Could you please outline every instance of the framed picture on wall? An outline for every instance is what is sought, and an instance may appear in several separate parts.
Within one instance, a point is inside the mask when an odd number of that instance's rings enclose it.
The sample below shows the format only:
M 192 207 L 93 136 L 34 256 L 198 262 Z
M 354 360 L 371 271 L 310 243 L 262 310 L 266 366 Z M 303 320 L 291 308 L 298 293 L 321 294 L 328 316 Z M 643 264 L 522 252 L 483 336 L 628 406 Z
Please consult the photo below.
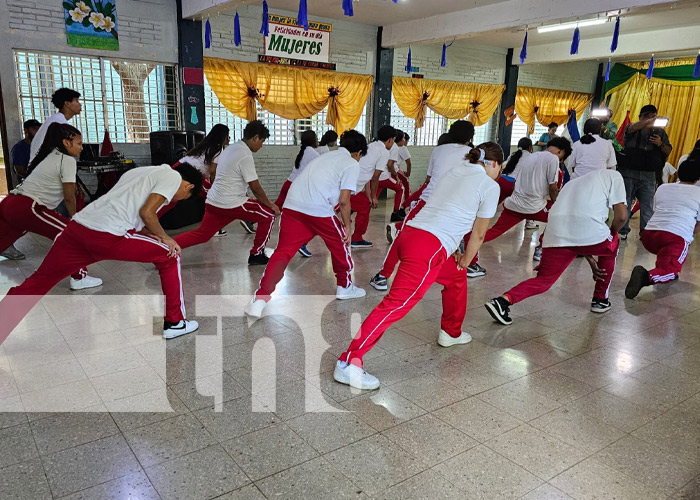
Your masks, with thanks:
M 116 0 L 63 0 L 67 38 L 67 42 L 71 46 L 107 50 L 119 50 L 119 43 L 117 25 Z

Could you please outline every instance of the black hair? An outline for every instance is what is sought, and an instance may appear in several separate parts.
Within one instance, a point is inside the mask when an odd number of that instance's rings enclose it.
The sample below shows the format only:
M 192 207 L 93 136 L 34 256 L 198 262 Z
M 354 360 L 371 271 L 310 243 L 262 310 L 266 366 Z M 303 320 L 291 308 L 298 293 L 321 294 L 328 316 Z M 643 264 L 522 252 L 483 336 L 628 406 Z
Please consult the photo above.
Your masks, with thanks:
M 405 137 L 405 133 L 401 130 L 397 129 L 396 131 L 395 142 L 396 143 L 403 141 Z
M 469 144 L 473 138 L 475 130 L 473 124 L 466 120 L 456 120 L 450 127 L 448 132 L 453 143 L 465 144 Z
M 564 158 L 562 158 L 562 161 L 569 157 L 572 151 L 572 147 L 571 142 L 567 139 L 563 137 L 555 137 L 548 142 L 546 148 L 554 147 L 564 151 Z
M 23 123 L 23 129 L 25 130 L 34 127 L 39 127 L 42 125 L 41 124 L 38 120 L 34 119 L 29 119 Z
M 691 159 L 696 160 L 700 160 L 700 140 L 697 140 L 695 144 L 693 149 L 686 160 L 686 161 Z
M 316 134 L 313 130 L 309 129 L 302 132 L 300 137 L 301 141 L 300 150 L 295 160 L 295 168 L 298 169 L 299 167 L 305 151 L 307 147 L 317 147 L 318 143 L 318 139 Z
M 678 179 L 682 182 L 688 182 L 695 183 L 700 180 L 700 161 L 696 159 L 691 159 L 689 158 L 679 165 L 678 172 Z
M 269 129 L 264 125 L 262 121 L 258 120 L 254 120 L 249 122 L 246 126 L 244 130 L 244 139 L 249 140 L 256 136 L 257 136 L 261 139 L 266 140 L 270 135 Z
M 318 144 L 321 146 L 326 146 L 330 143 L 336 143 L 338 139 L 338 135 L 334 130 L 330 130 L 326 132 L 325 132 L 322 137 Z
M 596 142 L 595 135 L 599 135 L 602 126 L 602 122 L 596 118 L 590 118 L 585 122 L 583 131 L 585 135 L 580 138 L 580 142 L 583 144 L 591 144 Z
M 224 149 L 224 143 L 229 139 L 229 128 L 223 124 L 216 124 L 202 140 L 186 153 L 187 156 L 198 157 L 204 156 L 204 161 L 207 165 Z
M 639 114 L 641 116 L 646 114 L 655 113 L 653 114 L 659 113 L 657 109 L 654 105 L 650 104 L 649 104 L 642 107 Z
M 440 145 L 449 144 L 453 142 L 451 137 L 449 133 L 442 133 L 439 138 L 437 145 L 440 146 Z
M 532 140 L 527 137 L 519 139 L 517 146 L 518 150 L 513 153 L 510 157 L 504 168 L 502 173 L 505 175 L 510 175 L 515 169 L 518 163 L 523 155 L 523 151 L 530 151 L 533 145 Z
M 190 193 L 190 197 L 198 195 L 202 191 L 203 179 L 201 172 L 196 168 L 190 164 L 185 162 L 177 165 L 174 170 L 178 172 L 182 178 L 184 180 L 194 186 Z
M 377 139 L 382 142 L 385 142 L 391 139 L 396 137 L 396 129 L 390 125 L 385 125 L 380 127 L 377 133 Z
M 67 88 L 59 88 L 53 93 L 51 100 L 55 107 L 60 111 L 63 107 L 66 102 L 70 102 L 77 98 L 81 97 L 80 93 L 74 90 Z
M 364 135 L 355 130 L 347 130 L 340 136 L 340 147 L 347 149 L 351 153 L 360 152 L 363 157 L 367 154 L 367 141 Z
M 77 136 L 81 136 L 81 132 L 76 128 L 68 124 L 52 123 L 48 128 L 43 142 L 34 158 L 30 163 L 27 169 L 29 175 L 34 169 L 38 165 L 56 149 L 63 154 L 67 155 L 69 154 L 64 145 L 62 140 L 71 140 Z
M 499 165 L 503 163 L 504 157 L 502 148 L 496 142 L 485 142 L 470 150 L 465 159 L 472 163 L 477 163 L 481 155 L 481 151 L 484 151 L 486 160 L 494 161 L 498 163 Z
M 404 138 L 407 144 L 410 140 L 410 136 L 409 134 L 404 132 Z
M 558 128 L 559 125 L 557 123 L 553 122 L 551 122 L 547 127 L 548 129 L 553 128 Z

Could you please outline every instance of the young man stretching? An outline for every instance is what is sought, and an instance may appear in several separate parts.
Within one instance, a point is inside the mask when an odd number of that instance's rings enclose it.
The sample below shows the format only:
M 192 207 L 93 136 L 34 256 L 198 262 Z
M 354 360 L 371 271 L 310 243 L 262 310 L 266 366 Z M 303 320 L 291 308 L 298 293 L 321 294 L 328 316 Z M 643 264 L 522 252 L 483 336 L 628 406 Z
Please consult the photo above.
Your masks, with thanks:
M 37 154 L 43 142 L 49 127 L 54 123 L 67 124 L 69 120 L 81 113 L 82 107 L 80 100 L 81 94 L 74 90 L 67 88 L 58 88 L 52 96 L 51 101 L 58 111 L 47 119 L 41 125 L 31 141 L 29 161 L 33 160 Z

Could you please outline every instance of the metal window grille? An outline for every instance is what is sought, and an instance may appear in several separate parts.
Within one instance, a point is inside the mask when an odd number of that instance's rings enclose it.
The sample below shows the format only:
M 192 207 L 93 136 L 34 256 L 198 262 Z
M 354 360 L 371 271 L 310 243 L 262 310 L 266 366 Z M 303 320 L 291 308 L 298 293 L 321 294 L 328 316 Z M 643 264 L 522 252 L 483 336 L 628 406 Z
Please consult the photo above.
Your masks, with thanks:
M 537 121 L 535 123 L 534 133 L 528 135 L 528 126 L 518 117 L 516 117 L 512 124 L 513 127 L 511 137 L 511 146 L 516 146 L 519 140 L 524 137 L 529 137 L 534 143 L 538 141 L 542 134 L 547 133 L 548 129 Z M 580 118 L 577 122 L 577 126 L 580 132 L 583 130 L 583 125 L 588 117 L 589 111 L 587 108 L 582 114 Z M 557 127 L 557 135 L 561 136 L 566 128 L 566 123 Z
M 82 113 L 74 118 L 74 123 L 81 131 L 85 142 L 97 143 L 102 141 L 105 128 L 109 129 L 111 141 L 123 143 L 139 143 L 148 142 L 150 132 L 156 130 L 178 129 L 180 122 L 176 66 L 145 62 L 16 50 L 15 59 L 20 117 L 22 121 L 33 118 L 43 121 L 56 111 L 51 101 L 51 96 L 56 89 L 66 86 L 81 93 Z

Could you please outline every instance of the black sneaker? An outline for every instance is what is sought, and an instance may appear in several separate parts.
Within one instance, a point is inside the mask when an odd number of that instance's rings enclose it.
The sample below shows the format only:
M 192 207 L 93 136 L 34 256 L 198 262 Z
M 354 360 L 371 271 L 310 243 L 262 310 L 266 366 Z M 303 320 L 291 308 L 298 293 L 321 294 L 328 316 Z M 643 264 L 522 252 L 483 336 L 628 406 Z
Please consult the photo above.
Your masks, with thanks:
M 263 253 L 262 253 L 258 255 L 250 255 L 248 261 L 248 265 L 266 265 L 269 261 L 269 257 L 268 257 Z
M 504 325 L 508 325 L 512 324 L 512 320 L 509 315 L 510 303 L 502 297 L 498 297 L 491 300 L 485 304 L 487 310 L 494 320 Z
M 611 302 L 607 299 L 602 300 L 598 299 L 593 299 L 591 303 L 591 311 L 595 313 L 604 313 L 608 311 L 611 307 Z
M 620 240 L 627 240 L 628 238 L 628 233 L 618 233 Z
M 627 285 L 625 289 L 625 296 L 629 299 L 634 299 L 639 293 L 642 288 L 651 284 L 648 271 L 643 267 L 638 265 L 634 267 Z
M 351 244 L 351 248 L 372 248 L 373 244 L 370 242 L 366 240 L 363 240 L 359 241 L 352 241 Z
M 243 220 L 239 221 L 244 230 L 249 234 L 255 234 L 256 230 L 255 223 L 247 221 L 241 221 Z
M 380 291 L 385 291 L 388 289 L 387 278 L 383 276 L 378 272 L 370 281 L 370 285 L 376 289 Z
M 406 216 L 406 209 L 404 208 L 400 208 L 400 210 L 398 212 L 399 215 L 403 218 L 407 217 Z
M 405 216 L 400 216 L 402 215 L 398 212 L 393 212 L 390 217 L 390 222 L 398 222 L 403 221 Z
M 470 266 L 467 267 L 467 276 L 468 278 L 472 278 L 484 276 L 486 275 L 486 269 L 481 266 L 477 263 L 476 265 Z

